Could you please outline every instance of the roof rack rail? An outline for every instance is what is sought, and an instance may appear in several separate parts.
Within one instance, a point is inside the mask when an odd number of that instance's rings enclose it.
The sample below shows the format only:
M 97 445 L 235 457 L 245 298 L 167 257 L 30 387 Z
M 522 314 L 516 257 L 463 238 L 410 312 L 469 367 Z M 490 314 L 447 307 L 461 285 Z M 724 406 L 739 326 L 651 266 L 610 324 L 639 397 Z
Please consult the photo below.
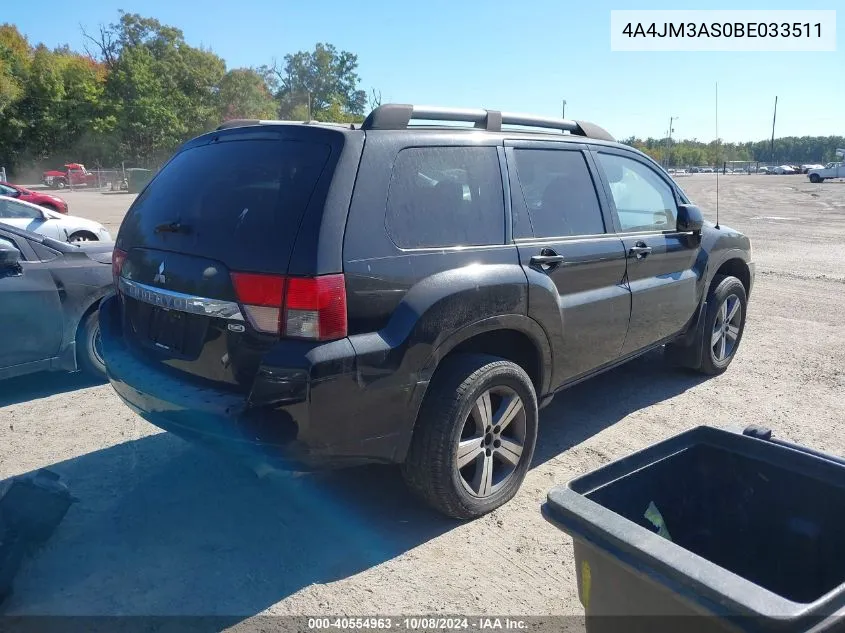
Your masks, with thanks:
M 601 127 L 585 121 L 561 119 L 525 114 L 501 112 L 496 110 L 476 109 L 465 109 L 403 104 L 384 104 L 374 109 L 367 117 L 361 126 L 362 130 L 398 130 L 407 129 L 411 120 L 449 121 L 473 123 L 475 128 L 496 132 L 502 131 L 502 125 L 511 125 L 558 130 L 576 135 L 599 140 L 615 141 L 614 137 Z
M 349 129 L 356 129 L 355 124 L 351 123 L 324 122 L 313 120 L 270 120 L 248 119 L 233 119 L 224 122 L 217 127 L 215 131 L 218 131 L 232 128 L 241 127 L 263 125 L 286 124 L 321 125 L 331 125 L 339 127 L 343 127 Z

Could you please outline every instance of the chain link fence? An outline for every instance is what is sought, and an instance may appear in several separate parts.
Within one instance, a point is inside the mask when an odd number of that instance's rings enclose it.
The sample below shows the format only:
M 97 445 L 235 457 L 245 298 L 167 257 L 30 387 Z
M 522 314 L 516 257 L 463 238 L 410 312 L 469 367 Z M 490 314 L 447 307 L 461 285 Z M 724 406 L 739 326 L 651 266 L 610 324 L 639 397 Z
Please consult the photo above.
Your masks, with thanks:
M 79 190 L 109 192 L 138 192 L 149 180 L 157 170 L 137 167 L 128 167 L 124 164 L 112 167 L 98 167 L 90 169 L 79 163 L 71 163 L 59 169 L 45 171 L 41 178 L 41 184 L 47 188 L 59 191 L 70 191 Z

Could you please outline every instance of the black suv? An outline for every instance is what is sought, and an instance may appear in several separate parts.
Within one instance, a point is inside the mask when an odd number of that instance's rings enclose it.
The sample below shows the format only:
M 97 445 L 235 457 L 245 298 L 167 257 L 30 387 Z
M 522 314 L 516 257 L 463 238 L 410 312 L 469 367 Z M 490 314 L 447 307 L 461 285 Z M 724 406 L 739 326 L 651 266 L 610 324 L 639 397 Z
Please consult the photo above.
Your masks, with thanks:
M 666 172 L 644 154 L 615 142 L 606 131 L 590 123 L 477 110 L 382 105 L 359 126 L 277 121 L 234 121 L 185 144 L 135 200 L 120 228 L 113 259 L 117 292 L 100 307 L 104 356 L 112 386 L 128 405 L 151 423 L 185 438 L 223 446 L 257 462 L 294 470 L 372 462 L 401 463 L 409 486 L 443 513 L 460 518 L 477 517 L 513 497 L 530 466 L 538 428 L 538 412 L 559 390 L 664 344 L 672 361 L 713 375 L 725 370 L 740 344 L 754 271 L 749 240 L 731 229 L 710 225 Z

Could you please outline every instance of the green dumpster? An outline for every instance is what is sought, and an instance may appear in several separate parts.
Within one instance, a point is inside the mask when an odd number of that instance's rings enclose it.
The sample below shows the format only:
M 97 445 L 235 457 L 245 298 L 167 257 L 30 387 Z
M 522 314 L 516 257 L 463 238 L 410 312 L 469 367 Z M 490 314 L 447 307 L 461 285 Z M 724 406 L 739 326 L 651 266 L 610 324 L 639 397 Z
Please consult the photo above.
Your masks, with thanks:
M 132 168 L 126 169 L 127 187 L 128 192 L 133 193 L 139 193 L 151 179 L 154 174 L 152 170 L 140 168 Z

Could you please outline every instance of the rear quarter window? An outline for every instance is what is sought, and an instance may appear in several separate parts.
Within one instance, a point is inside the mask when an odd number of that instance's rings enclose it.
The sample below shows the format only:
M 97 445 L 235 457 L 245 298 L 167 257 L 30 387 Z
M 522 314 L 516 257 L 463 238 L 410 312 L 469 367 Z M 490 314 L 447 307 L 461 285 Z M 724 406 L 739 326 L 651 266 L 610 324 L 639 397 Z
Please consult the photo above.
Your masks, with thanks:
M 496 147 L 419 147 L 404 149 L 398 154 L 393 167 L 388 193 L 385 223 L 387 232 L 394 244 L 401 248 L 436 248 L 503 244 L 505 224 L 502 181 Z

